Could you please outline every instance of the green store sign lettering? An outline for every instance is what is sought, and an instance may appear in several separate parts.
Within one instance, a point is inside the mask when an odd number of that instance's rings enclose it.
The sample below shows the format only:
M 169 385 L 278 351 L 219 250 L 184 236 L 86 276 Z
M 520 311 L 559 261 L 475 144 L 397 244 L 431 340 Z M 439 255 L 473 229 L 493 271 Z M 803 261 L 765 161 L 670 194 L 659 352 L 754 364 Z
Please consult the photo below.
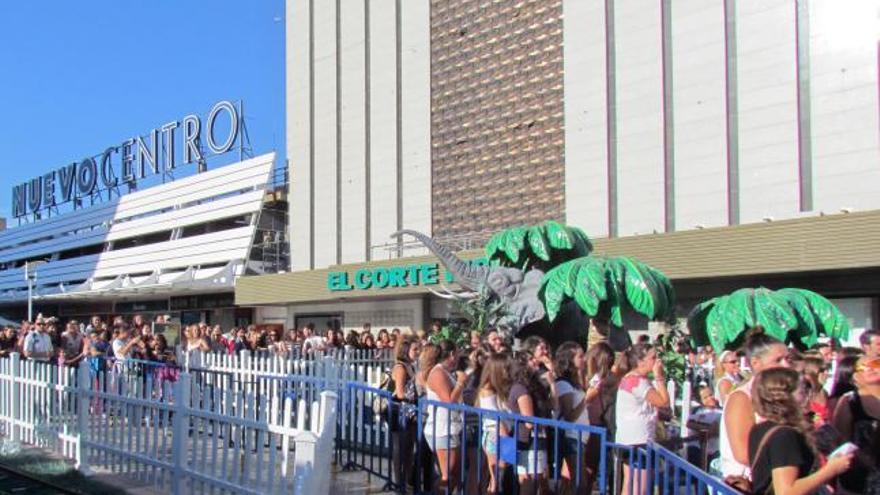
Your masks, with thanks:
M 436 285 L 441 283 L 441 268 L 437 262 L 432 263 L 422 263 L 398 266 L 369 268 L 363 268 L 353 271 L 346 271 L 328 272 L 327 277 L 327 287 L 331 292 L 356 290 L 381 289 Z M 442 283 L 449 283 L 454 282 L 454 274 L 442 268 Z M 473 265 L 486 265 L 487 261 L 484 257 L 468 261 Z

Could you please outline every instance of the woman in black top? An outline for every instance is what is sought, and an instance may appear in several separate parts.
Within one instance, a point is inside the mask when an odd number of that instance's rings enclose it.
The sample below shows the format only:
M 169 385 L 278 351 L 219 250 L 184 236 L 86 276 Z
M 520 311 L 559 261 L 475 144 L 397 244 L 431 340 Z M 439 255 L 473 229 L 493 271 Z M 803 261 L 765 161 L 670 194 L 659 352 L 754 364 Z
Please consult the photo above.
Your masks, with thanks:
M 805 400 L 800 385 L 800 376 L 796 371 L 785 368 L 772 368 L 761 371 L 756 377 L 752 392 L 752 401 L 755 412 L 765 420 L 753 426 L 749 434 L 749 457 L 752 468 L 752 493 L 766 493 L 771 490 L 776 495 L 798 495 L 815 493 L 838 475 L 848 470 L 853 456 L 849 454 L 839 455 L 829 459 L 825 465 L 817 469 L 815 448 L 810 427 L 803 414 Z
M 391 419 L 389 427 L 392 435 L 392 458 L 394 481 L 404 491 L 408 489 L 413 463 L 413 457 L 417 426 L 417 412 L 415 408 L 418 399 L 415 381 L 415 370 L 413 364 L 418 360 L 421 349 L 420 343 L 413 336 L 407 336 L 398 340 L 395 350 L 396 360 L 391 372 L 393 400 L 391 404 Z
M 833 424 L 844 438 L 860 448 L 856 456 L 856 468 L 840 478 L 841 494 L 853 493 L 864 494 L 880 492 L 880 358 L 861 357 L 856 363 L 853 377 L 859 388 L 843 395 L 838 402 L 834 415 Z

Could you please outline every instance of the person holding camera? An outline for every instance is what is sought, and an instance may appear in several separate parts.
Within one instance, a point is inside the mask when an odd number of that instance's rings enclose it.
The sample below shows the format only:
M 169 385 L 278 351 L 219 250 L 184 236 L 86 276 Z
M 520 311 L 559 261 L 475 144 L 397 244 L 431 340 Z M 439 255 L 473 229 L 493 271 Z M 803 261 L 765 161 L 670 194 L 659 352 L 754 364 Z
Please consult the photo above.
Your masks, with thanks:
M 460 412 L 431 403 L 427 408 L 427 418 L 424 425 L 424 438 L 435 455 L 441 477 L 435 493 L 455 493 L 460 465 L 460 436 L 463 426 Z M 456 404 L 460 402 L 468 377 L 467 373 L 454 371 L 458 361 L 454 345 L 448 341 L 442 341 L 437 346 L 425 348 L 420 363 L 426 376 L 426 397 L 430 401 Z
M 649 343 L 639 343 L 631 347 L 626 354 L 630 370 L 620 381 L 616 402 L 616 443 L 637 447 L 642 446 L 655 439 L 658 409 L 669 406 L 670 398 L 666 388 L 663 364 L 657 355 L 656 349 Z M 622 493 L 647 493 L 647 469 L 643 466 L 637 466 L 632 458 L 624 458 Z M 653 373 L 653 381 L 648 377 Z
M 111 346 L 115 360 L 115 368 L 117 372 L 122 373 L 127 367 L 127 361 L 133 358 L 132 354 L 136 351 L 142 352 L 146 352 L 146 346 L 140 337 L 132 337 L 130 327 L 124 323 L 117 326 L 116 333 L 116 338 L 112 341 Z

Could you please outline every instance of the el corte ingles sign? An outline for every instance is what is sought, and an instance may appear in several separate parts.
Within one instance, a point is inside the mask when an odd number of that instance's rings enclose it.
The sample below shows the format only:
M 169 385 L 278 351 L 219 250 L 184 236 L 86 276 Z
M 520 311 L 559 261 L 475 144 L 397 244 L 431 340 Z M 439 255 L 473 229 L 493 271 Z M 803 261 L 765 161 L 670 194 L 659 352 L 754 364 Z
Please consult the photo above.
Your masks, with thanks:
M 350 271 L 336 271 L 327 273 L 327 287 L 331 292 L 357 290 L 379 289 L 379 290 L 399 287 L 428 286 L 454 282 L 454 278 L 452 273 L 444 269 L 436 262 L 428 262 L 386 267 L 366 267 Z M 478 258 L 468 262 L 475 265 L 485 265 L 487 262 L 486 258 Z
M 74 162 L 13 187 L 12 202 L 12 216 L 17 218 L 81 198 L 90 196 L 102 190 L 108 190 L 123 184 L 134 185 L 149 174 L 154 175 L 173 171 L 178 165 L 177 149 L 182 151 L 182 165 L 204 161 L 202 143 L 206 143 L 211 154 L 222 154 L 233 148 L 239 138 L 241 119 L 241 106 L 237 107 L 232 102 L 223 100 L 213 106 L 204 123 L 199 115 L 189 115 L 178 121 L 170 122 L 152 130 L 145 135 L 131 138 L 118 145 L 108 147 L 101 154 Z M 218 117 L 224 113 L 228 115 L 226 129 L 218 129 Z

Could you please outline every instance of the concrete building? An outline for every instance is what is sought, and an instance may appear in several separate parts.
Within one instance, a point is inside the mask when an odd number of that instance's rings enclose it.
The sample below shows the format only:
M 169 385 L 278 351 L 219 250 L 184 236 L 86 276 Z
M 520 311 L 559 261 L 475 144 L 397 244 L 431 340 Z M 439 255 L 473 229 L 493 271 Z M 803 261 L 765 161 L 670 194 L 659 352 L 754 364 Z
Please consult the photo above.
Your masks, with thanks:
M 787 0 L 539 0 L 504 1 L 448 0 L 287 0 L 287 148 L 291 180 L 290 227 L 293 281 L 315 270 L 335 271 L 423 253 L 388 236 L 402 227 L 425 231 L 459 248 L 478 248 L 494 230 L 553 218 L 583 228 L 613 253 L 620 245 L 670 274 L 679 287 L 683 312 L 697 300 L 740 286 L 795 284 L 815 287 L 838 299 L 858 327 L 878 325 L 877 258 L 849 242 L 878 231 L 880 203 L 880 89 L 878 78 L 880 7 L 879 1 Z M 253 290 L 246 278 L 237 302 L 268 307 L 264 311 L 293 325 L 297 314 L 345 311 L 346 304 L 361 304 L 357 320 L 401 303 L 412 311 L 397 324 L 421 327 L 428 317 L 444 317 L 444 310 L 421 291 L 404 299 L 368 293 L 318 306 L 320 285 L 287 302 Z M 792 248 L 804 245 L 811 231 L 844 214 L 859 220 L 839 220 L 853 230 L 826 247 L 830 262 L 791 265 Z M 678 270 L 671 260 L 709 261 L 713 256 L 750 269 Z M 775 232 L 776 244 L 752 245 L 760 232 Z M 737 258 L 730 246 L 746 246 L 751 259 Z M 709 238 L 715 243 L 700 253 L 696 248 Z

